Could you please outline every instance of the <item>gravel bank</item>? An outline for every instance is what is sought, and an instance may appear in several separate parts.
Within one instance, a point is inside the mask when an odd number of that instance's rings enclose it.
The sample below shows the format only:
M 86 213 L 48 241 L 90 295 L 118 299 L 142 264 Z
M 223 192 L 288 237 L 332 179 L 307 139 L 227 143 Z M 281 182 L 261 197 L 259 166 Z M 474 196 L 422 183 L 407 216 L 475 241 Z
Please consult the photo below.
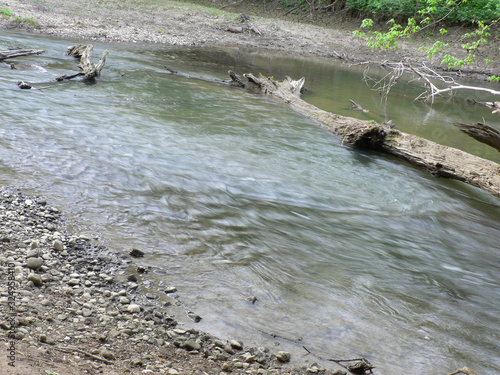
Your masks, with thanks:
M 39 197 L 30 197 L 15 189 L 0 187 L 0 305 L 3 313 L 0 319 L 0 340 L 4 349 L 0 363 L 0 374 L 47 374 L 46 370 L 59 374 L 119 374 L 123 373 L 180 374 L 298 374 L 313 373 L 344 374 L 343 370 L 327 371 L 314 364 L 299 368 L 288 368 L 289 353 L 274 351 L 264 348 L 250 348 L 236 340 L 223 341 L 197 330 L 182 328 L 171 313 L 171 303 L 159 303 L 156 295 L 138 293 L 142 277 L 148 270 L 134 264 L 134 257 L 130 255 L 124 259 L 92 239 L 66 231 L 67 225 L 61 212 Z M 127 281 L 119 281 L 116 275 L 126 270 Z M 176 289 L 170 288 L 165 293 L 174 294 Z

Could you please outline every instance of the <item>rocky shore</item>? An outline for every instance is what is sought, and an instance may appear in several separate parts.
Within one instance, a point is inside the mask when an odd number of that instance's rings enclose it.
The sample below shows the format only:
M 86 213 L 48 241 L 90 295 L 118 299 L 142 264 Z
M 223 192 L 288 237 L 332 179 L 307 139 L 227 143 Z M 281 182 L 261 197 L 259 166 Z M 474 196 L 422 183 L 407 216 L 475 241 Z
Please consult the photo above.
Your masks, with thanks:
M 141 276 L 149 270 L 134 264 L 134 256 L 140 256 L 139 250 L 125 257 L 112 253 L 95 239 L 67 231 L 66 221 L 58 208 L 53 207 L 40 197 L 30 197 L 15 189 L 0 187 L 0 303 L 2 313 L 0 319 L 0 340 L 4 349 L 0 363 L 0 374 L 36 374 L 174 374 L 306 374 L 313 373 L 343 375 L 343 370 L 328 371 L 315 364 L 293 369 L 286 365 L 291 358 L 288 352 L 274 352 L 266 348 L 250 348 L 236 340 L 223 341 L 197 330 L 182 328 L 171 314 L 170 303 L 158 303 L 155 295 L 138 293 Z M 127 269 L 126 281 L 119 281 L 117 274 Z M 164 292 L 176 293 L 173 288 Z

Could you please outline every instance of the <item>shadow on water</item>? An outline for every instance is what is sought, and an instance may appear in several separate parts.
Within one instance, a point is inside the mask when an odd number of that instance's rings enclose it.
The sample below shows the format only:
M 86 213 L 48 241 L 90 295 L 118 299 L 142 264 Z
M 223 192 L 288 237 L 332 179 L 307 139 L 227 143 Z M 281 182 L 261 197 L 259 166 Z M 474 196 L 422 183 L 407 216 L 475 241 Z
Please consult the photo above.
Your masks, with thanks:
M 309 90 L 306 99 L 319 107 L 346 115 L 359 115 L 369 119 L 391 117 L 400 129 L 437 138 L 498 161 L 498 157 L 453 129 L 449 122 L 458 116 L 465 122 L 476 122 L 478 114 L 460 106 L 459 99 L 430 107 L 410 101 L 419 90 L 410 84 L 393 93 L 385 109 L 377 96 L 362 84 L 359 72 L 329 61 L 285 58 L 238 50 L 178 48 L 138 45 L 96 45 L 96 55 L 110 48 L 107 65 L 95 86 L 69 81 L 41 91 L 24 92 L 15 88 L 18 79 L 41 84 L 74 69 L 75 62 L 62 54 L 72 42 L 0 30 L 0 45 L 46 49 L 45 55 L 23 59 L 17 70 L 0 69 L 0 94 L 3 100 L 0 115 L 0 181 L 31 189 L 50 198 L 85 226 L 102 234 L 112 249 L 126 254 L 134 246 L 146 252 L 139 264 L 156 267 L 143 285 L 151 293 L 161 294 L 164 286 L 176 286 L 184 305 L 204 318 L 196 327 L 225 338 L 245 338 L 245 344 L 285 347 L 303 360 L 302 345 L 326 357 L 365 356 L 377 366 L 377 373 L 392 375 L 404 373 L 445 374 L 465 365 L 485 375 L 500 370 L 500 357 L 496 349 L 499 335 L 500 264 L 498 239 L 500 235 L 498 200 L 484 192 L 454 181 L 440 180 L 390 156 L 345 148 L 339 140 L 272 99 L 213 83 L 167 75 L 165 66 L 193 75 L 225 80 L 227 70 L 306 78 Z M 366 115 L 349 111 L 349 98 L 371 110 Z M 255 305 L 246 301 L 249 296 L 257 296 Z

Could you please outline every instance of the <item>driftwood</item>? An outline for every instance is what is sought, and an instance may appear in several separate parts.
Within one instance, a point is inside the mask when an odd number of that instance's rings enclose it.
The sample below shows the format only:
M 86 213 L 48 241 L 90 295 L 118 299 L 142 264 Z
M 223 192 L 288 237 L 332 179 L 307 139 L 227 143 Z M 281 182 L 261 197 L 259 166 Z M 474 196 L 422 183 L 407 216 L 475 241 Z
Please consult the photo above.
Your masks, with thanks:
M 483 123 L 470 124 L 454 123 L 455 126 L 468 135 L 479 141 L 488 145 L 500 151 L 500 132 L 497 130 Z
M 44 52 L 44 50 L 38 49 L 28 49 L 14 48 L 16 49 L 0 50 L 0 61 L 6 59 L 24 56 L 33 55 L 38 55 Z
M 476 373 L 468 368 L 467 367 L 463 367 L 463 368 L 457 370 L 449 374 L 450 375 L 464 374 L 467 375 L 476 375 Z
M 92 61 L 93 45 L 89 45 L 85 46 L 80 45 L 73 47 L 68 47 L 68 51 L 67 54 L 76 58 L 80 58 L 80 62 L 79 67 L 82 71 L 71 75 L 64 75 L 56 78 L 56 81 L 68 80 L 79 76 L 83 76 L 83 81 L 91 81 L 100 75 L 103 68 L 105 64 L 108 53 L 108 50 L 105 50 L 101 58 L 97 64 Z
M 500 101 L 490 102 L 479 102 L 474 99 L 467 99 L 467 102 L 474 105 L 483 105 L 491 109 L 493 109 L 492 114 L 500 114 Z
M 355 147 L 374 149 L 394 155 L 422 168 L 435 176 L 455 179 L 482 189 L 500 198 L 500 165 L 492 161 L 475 156 L 454 148 L 449 147 L 375 123 L 338 115 L 320 109 L 302 100 L 301 96 L 305 78 L 295 81 L 287 77 L 282 83 L 263 76 L 257 77 L 251 74 L 244 74 L 246 81 L 231 71 L 229 73 L 234 85 L 271 95 L 287 103 L 297 112 L 313 120 L 321 127 L 339 136 L 344 144 Z

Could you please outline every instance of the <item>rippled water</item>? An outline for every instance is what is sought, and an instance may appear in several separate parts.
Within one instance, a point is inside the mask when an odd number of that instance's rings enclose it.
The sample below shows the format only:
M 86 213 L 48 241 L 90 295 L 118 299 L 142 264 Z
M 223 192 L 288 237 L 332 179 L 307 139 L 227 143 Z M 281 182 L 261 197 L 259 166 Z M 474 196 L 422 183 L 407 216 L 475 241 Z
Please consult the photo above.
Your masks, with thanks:
M 62 54 L 71 42 L 0 30 L 0 48 L 16 46 L 46 49 L 45 55 L 17 59 L 17 70 L 0 69 L 0 183 L 24 187 L 50 197 L 73 217 L 108 239 L 110 248 L 126 253 L 134 246 L 147 252 L 141 264 L 160 266 L 162 271 L 150 273 L 147 286 L 153 291 L 176 285 L 184 305 L 204 318 L 196 327 L 226 338 L 245 339 L 246 344 L 286 347 L 302 362 L 303 345 L 320 356 L 341 358 L 365 356 L 376 365 L 376 374 L 446 374 L 466 365 L 484 375 L 500 372 L 499 338 L 500 334 L 500 212 L 497 199 L 481 191 L 453 181 L 437 179 L 392 157 L 343 147 L 337 139 L 273 100 L 220 84 L 167 75 L 164 65 L 190 74 L 221 79 L 229 67 L 241 72 L 305 76 L 311 90 L 306 98 L 320 107 L 348 115 L 350 97 L 372 110 L 367 114 L 353 114 L 376 119 L 392 117 L 399 127 L 498 160 L 498 152 L 488 151 L 442 122 L 459 116 L 464 122 L 476 121 L 477 114 L 468 113 L 458 99 L 430 108 L 401 99 L 419 91 L 411 86 L 395 93 L 385 114 L 376 93 L 368 92 L 355 71 L 327 62 L 267 57 L 241 51 L 183 49 L 154 46 L 116 45 L 96 46 L 96 54 L 109 47 L 110 55 L 102 77 L 95 85 L 78 82 L 52 83 L 54 77 L 73 71 L 76 63 Z M 20 91 L 15 84 L 20 79 L 52 87 L 37 91 Z M 245 300 L 250 295 L 259 298 L 254 305 Z

